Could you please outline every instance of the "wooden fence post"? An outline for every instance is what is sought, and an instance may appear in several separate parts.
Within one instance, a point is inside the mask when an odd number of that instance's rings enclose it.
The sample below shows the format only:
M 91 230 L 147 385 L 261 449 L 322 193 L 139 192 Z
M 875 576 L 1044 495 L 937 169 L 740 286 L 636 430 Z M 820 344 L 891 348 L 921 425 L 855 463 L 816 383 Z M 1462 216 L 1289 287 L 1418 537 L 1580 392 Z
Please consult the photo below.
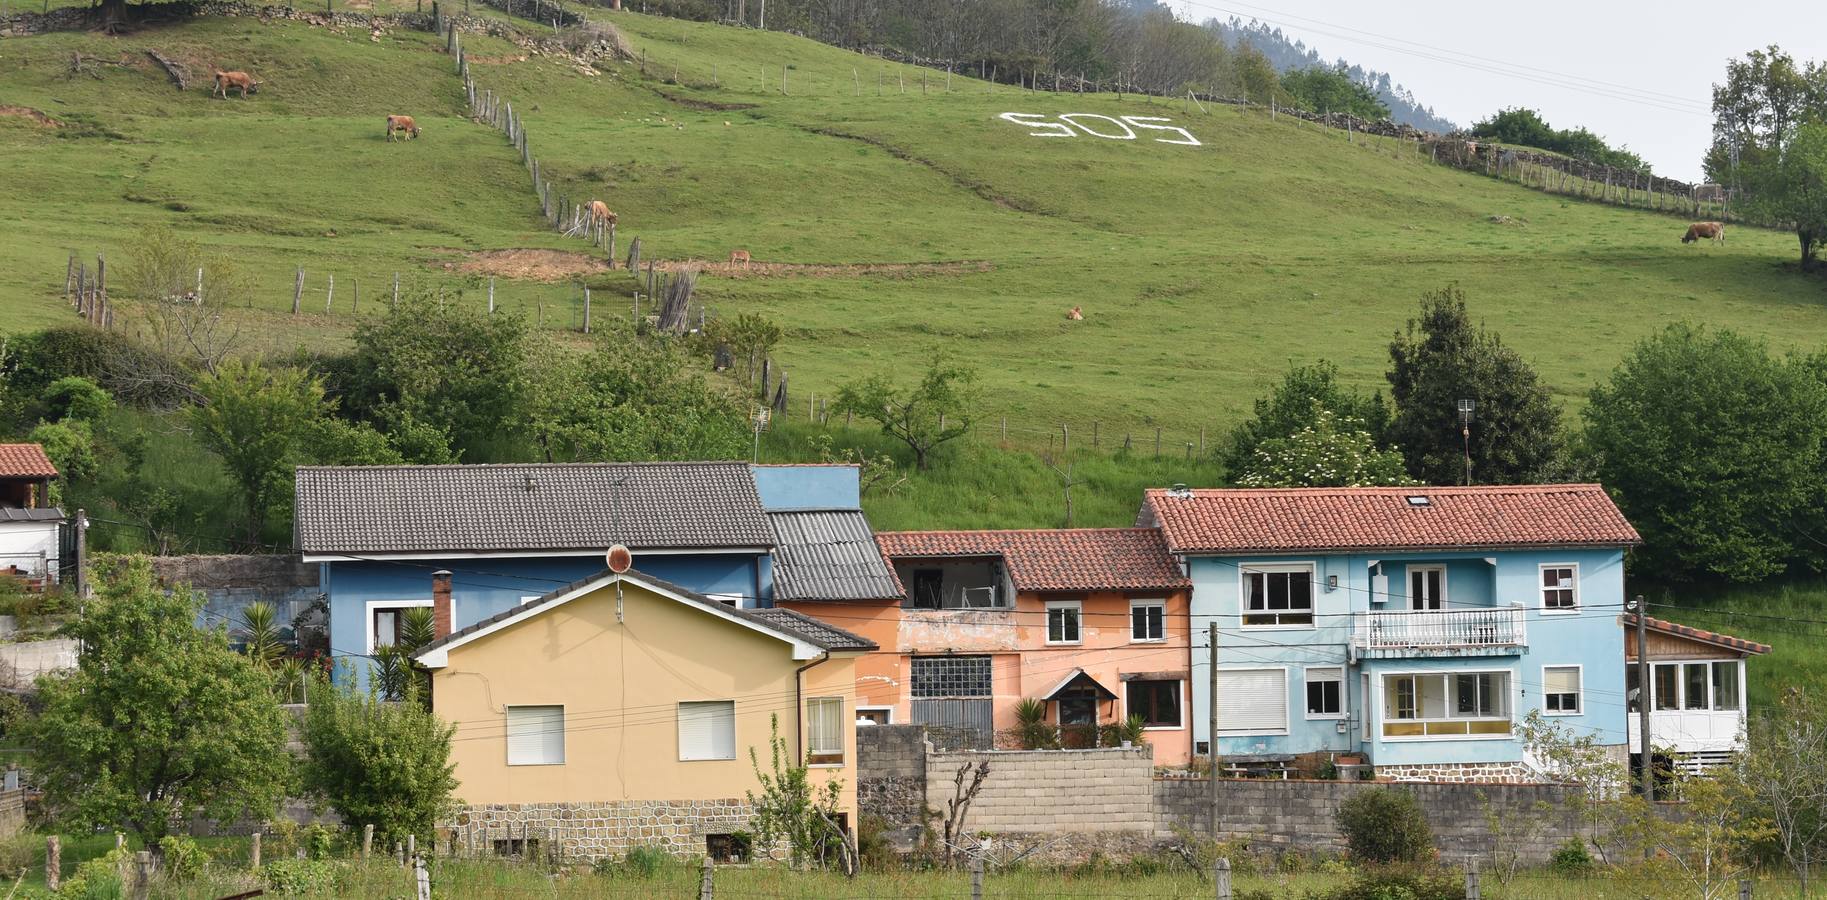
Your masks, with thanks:
M 591 295 L 589 286 L 584 286 L 583 333 L 589 334 L 591 329 Z
M 370 823 L 363 826 L 363 835 L 361 853 L 362 859 L 367 859 L 371 856 L 374 831 L 374 825 Z
M 153 872 L 153 859 L 150 851 L 142 850 L 135 853 L 135 872 L 133 880 L 132 893 L 133 900 L 147 900 L 150 896 L 150 891 Z
M 699 896 L 700 900 L 714 900 L 714 863 L 707 855 L 702 864 L 700 889 Z
M 1232 900 L 1232 877 L 1231 864 L 1228 858 L 1220 858 L 1215 861 L 1213 878 L 1216 900 Z
M 331 311 L 333 301 L 334 289 L 334 274 L 328 276 L 326 299 L 326 312 Z
M 399 273 L 396 271 L 393 275 L 393 279 L 392 296 L 390 308 L 397 307 L 399 292 Z
M 59 889 L 61 872 L 61 846 L 60 837 L 56 835 L 49 835 L 46 840 L 47 846 L 46 850 L 45 879 L 47 887 L 53 893 Z
M 251 836 L 250 859 L 250 864 L 249 869 L 257 871 L 261 866 L 262 844 L 262 834 L 257 831 Z
M 972 900 L 982 900 L 983 896 L 984 867 L 982 858 L 973 856 L 970 867 Z
M 1477 857 L 1469 859 L 1465 875 L 1465 894 L 1466 900 L 1480 900 L 1481 894 L 1479 863 Z
M 488 312 L 491 317 L 495 310 L 495 277 L 491 275 L 489 279 L 488 290 Z

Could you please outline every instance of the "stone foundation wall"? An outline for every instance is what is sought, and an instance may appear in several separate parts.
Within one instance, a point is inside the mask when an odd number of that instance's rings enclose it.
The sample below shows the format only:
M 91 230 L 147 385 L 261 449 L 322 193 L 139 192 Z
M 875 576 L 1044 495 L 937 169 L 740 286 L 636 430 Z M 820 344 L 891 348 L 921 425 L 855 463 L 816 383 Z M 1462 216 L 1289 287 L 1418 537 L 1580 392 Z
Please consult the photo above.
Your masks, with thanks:
M 887 725 L 857 729 L 857 799 L 859 816 L 876 816 L 888 823 L 888 838 L 900 850 L 910 849 L 917 840 L 924 822 L 928 746 L 923 725 Z
M 1519 762 L 1469 763 L 1375 766 L 1377 778 L 1398 781 L 1422 781 L 1453 784 L 1536 784 L 1542 781 L 1540 773 Z
M 637 846 L 655 846 L 682 858 L 701 857 L 706 851 L 706 835 L 750 831 L 753 810 L 745 798 L 692 801 L 640 801 L 480 805 L 461 807 L 450 825 L 450 839 L 460 852 L 477 851 L 485 855 L 493 851 L 496 841 L 537 841 L 539 854 L 586 861 L 622 856 Z

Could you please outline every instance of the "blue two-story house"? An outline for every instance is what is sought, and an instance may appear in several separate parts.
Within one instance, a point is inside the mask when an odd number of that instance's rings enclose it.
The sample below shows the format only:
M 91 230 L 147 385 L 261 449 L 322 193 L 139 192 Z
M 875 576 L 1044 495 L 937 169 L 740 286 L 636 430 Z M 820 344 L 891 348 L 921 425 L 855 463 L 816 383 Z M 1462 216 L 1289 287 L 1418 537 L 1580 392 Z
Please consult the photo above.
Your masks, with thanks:
M 1218 624 L 1217 751 L 1223 757 L 1278 759 L 1319 752 L 1363 758 L 1379 777 L 1473 781 L 1536 780 L 1517 726 L 1532 711 L 1593 736 L 1624 758 L 1627 735 L 1623 657 L 1624 550 L 1641 539 L 1599 485 L 1544 485 L 1499 487 L 1153 490 L 1146 492 L 1140 523 L 1159 527 L 1192 580 L 1192 692 L 1196 750 L 1210 749 L 1210 622 Z
M 631 549 L 641 572 L 744 609 L 772 606 L 775 537 L 771 513 L 786 510 L 859 508 L 858 470 L 853 465 L 765 466 L 739 462 L 638 463 L 327 467 L 300 467 L 296 474 L 295 545 L 305 562 L 321 565 L 321 584 L 328 601 L 332 657 L 358 662 L 395 639 L 404 609 L 434 606 L 433 573 L 449 573 L 449 622 L 439 622 L 440 631 L 460 629 L 604 569 L 606 549 L 618 543 Z M 367 665 L 341 667 L 365 684 Z

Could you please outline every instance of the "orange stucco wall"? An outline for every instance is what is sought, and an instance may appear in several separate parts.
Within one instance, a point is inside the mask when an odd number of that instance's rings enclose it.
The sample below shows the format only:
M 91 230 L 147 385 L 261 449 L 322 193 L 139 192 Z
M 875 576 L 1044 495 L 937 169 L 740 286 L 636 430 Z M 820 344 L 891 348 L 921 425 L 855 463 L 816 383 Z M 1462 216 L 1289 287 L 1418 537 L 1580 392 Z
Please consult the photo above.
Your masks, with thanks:
M 857 705 L 893 707 L 894 722 L 910 721 L 909 672 L 913 655 L 986 654 L 992 655 L 994 724 L 999 734 L 1016 727 L 1015 706 L 1024 697 L 1043 697 L 1078 667 L 1118 696 L 1099 705 L 1099 723 L 1116 722 L 1127 716 L 1124 673 L 1175 673 L 1181 681 L 1181 727 L 1151 729 L 1145 734 L 1158 765 L 1184 765 L 1190 760 L 1192 747 L 1188 592 L 1121 592 L 1068 595 L 1018 593 L 1013 610 L 905 610 L 894 604 L 785 603 L 781 604 L 872 639 L 883 649 L 857 659 Z M 1046 601 L 1073 599 L 1082 602 L 1081 642 L 1071 645 L 1047 645 Z M 1156 643 L 1131 642 L 1130 600 L 1162 599 L 1166 607 L 1164 640 Z M 1057 703 L 1049 712 L 1057 718 Z

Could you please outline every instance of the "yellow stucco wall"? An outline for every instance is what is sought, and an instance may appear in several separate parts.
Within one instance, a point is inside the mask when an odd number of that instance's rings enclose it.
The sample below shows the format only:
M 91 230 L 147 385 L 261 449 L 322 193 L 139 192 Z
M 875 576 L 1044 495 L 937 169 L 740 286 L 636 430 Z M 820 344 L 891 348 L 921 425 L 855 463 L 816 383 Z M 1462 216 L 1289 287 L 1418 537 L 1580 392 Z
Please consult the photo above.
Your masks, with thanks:
M 802 752 L 805 715 L 796 713 L 796 697 L 844 697 L 844 764 L 813 769 L 813 780 L 843 779 L 843 807 L 855 822 L 855 658 L 834 656 L 803 673 L 803 693 L 795 690 L 795 669 L 813 660 L 793 660 L 790 644 L 680 602 L 624 582 L 624 622 L 616 621 L 616 589 L 609 585 L 449 651 L 447 665 L 433 672 L 433 710 L 456 727 L 452 756 L 459 784 L 457 795 L 464 804 L 578 803 L 629 800 L 698 800 L 739 798 L 758 787 L 748 752 L 752 746 L 768 770 L 770 715 L 777 715 L 791 754 Z M 561 765 L 507 765 L 506 706 L 561 705 L 565 708 L 565 762 Z M 680 761 L 676 704 L 706 700 L 734 700 L 736 760 Z

